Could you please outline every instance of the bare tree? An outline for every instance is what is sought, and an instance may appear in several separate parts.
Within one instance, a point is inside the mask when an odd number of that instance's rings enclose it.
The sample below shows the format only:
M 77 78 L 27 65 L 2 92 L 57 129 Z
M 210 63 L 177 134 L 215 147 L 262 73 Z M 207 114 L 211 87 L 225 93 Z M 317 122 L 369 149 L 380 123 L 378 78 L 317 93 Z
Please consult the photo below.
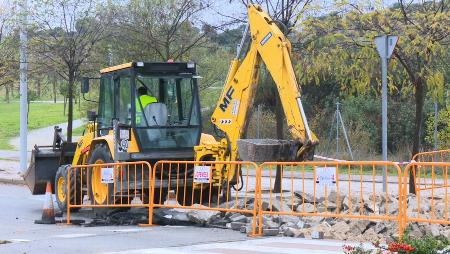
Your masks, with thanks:
M 80 74 L 80 69 L 82 65 L 89 56 L 96 45 L 106 35 L 106 28 L 109 22 L 109 13 L 102 12 L 97 2 L 93 0 L 47 0 L 34 2 L 30 16 L 35 29 L 31 32 L 31 52 L 35 54 L 35 59 L 41 59 L 45 60 L 34 64 L 40 64 L 52 70 L 68 82 L 68 116 L 67 139 L 68 143 L 72 141 L 73 99 L 75 82 Z
M 130 57 L 135 59 L 143 57 L 153 59 L 158 58 L 164 61 L 170 59 L 181 60 L 193 49 L 205 43 L 208 30 L 203 30 L 199 29 L 204 23 L 199 16 L 200 13 L 208 8 L 210 4 L 209 1 L 201 0 L 178 0 L 162 1 L 158 0 L 146 1 L 139 1 L 130 1 L 126 6 L 118 6 L 119 9 L 117 19 L 115 20 L 118 30 L 114 35 L 116 41 L 124 42 L 131 47 L 129 50 L 131 54 L 124 57 Z

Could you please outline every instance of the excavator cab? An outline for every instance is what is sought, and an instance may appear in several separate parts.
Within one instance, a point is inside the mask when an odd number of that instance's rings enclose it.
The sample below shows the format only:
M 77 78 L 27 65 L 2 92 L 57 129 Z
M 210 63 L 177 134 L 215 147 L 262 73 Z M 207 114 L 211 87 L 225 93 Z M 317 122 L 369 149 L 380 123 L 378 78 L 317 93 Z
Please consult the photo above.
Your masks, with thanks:
M 135 62 L 101 70 L 100 88 L 98 114 L 97 119 L 99 136 L 108 135 L 109 131 L 113 129 L 113 119 L 117 119 L 122 126 L 127 126 L 133 130 L 139 154 L 133 156 L 133 151 L 130 151 L 132 159 L 161 159 L 160 152 L 166 150 L 166 155 L 170 155 L 167 150 L 173 151 L 180 155 L 175 159 L 193 159 L 193 147 L 198 144 L 201 132 L 201 122 L 200 107 L 198 95 L 196 68 L 195 63 L 159 63 Z M 150 154 L 158 150 L 158 155 L 154 156 Z
M 100 89 L 91 93 L 98 96 L 98 104 L 97 113 L 88 112 L 89 122 L 83 135 L 78 142 L 67 143 L 60 127 L 55 127 L 55 135 L 53 145 L 43 146 L 36 146 L 32 153 L 31 163 L 24 177 L 28 186 L 33 194 L 44 194 L 47 181 L 54 183 L 60 169 L 66 165 L 76 165 L 93 163 L 97 161 L 109 162 L 113 161 L 146 161 L 153 163 L 159 160 L 194 160 L 194 147 L 199 144 L 201 132 L 201 119 L 196 68 L 196 64 L 192 62 L 132 62 L 107 68 L 100 70 Z M 105 153 L 110 154 L 112 158 L 100 158 L 91 162 L 93 151 L 100 148 L 106 149 Z M 83 96 L 89 92 L 89 78 L 83 78 L 81 89 Z

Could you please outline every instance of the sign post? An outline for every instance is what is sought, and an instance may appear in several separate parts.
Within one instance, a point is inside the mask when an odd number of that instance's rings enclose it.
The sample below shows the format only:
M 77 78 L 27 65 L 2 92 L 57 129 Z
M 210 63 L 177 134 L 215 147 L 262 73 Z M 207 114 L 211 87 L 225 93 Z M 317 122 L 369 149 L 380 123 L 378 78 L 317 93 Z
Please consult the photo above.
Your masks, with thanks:
M 398 36 L 385 35 L 375 37 L 375 41 L 376 47 L 381 59 L 382 86 L 382 151 L 383 161 L 387 161 L 387 107 L 387 69 L 388 61 L 390 58 L 398 40 Z M 386 191 L 387 178 L 386 173 L 386 168 L 383 172 L 383 191 Z

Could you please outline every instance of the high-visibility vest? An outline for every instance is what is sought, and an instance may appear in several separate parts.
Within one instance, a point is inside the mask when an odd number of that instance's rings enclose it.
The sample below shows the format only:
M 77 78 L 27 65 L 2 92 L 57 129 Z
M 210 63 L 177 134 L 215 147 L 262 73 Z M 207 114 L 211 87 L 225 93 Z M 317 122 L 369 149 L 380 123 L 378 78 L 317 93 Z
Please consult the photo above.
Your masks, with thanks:
M 136 113 L 141 113 L 141 106 L 139 105 L 142 105 L 142 109 L 144 109 L 149 104 L 158 102 L 156 98 L 148 95 L 142 95 L 138 98 L 140 99 L 136 99 Z M 136 117 L 136 122 L 138 125 L 141 121 L 141 118 L 139 114 L 137 114 Z M 140 100 L 140 104 L 139 102 Z
M 141 95 L 139 98 L 140 103 L 142 106 L 142 108 L 144 108 L 149 104 L 158 102 L 156 101 L 158 100 L 154 97 L 147 95 Z M 136 110 L 137 112 L 141 112 L 141 109 L 138 101 L 136 104 Z

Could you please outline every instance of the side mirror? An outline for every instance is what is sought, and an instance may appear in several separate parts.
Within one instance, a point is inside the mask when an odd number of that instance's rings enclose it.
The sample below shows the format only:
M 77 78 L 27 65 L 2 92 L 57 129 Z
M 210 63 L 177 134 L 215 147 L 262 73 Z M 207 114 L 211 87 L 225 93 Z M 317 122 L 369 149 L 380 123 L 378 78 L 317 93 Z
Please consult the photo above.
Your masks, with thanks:
M 81 92 L 83 94 L 84 94 L 89 92 L 89 78 L 87 77 L 82 77 Z
M 95 121 L 97 117 L 97 114 L 95 110 L 89 110 L 88 109 L 87 114 L 88 121 Z

